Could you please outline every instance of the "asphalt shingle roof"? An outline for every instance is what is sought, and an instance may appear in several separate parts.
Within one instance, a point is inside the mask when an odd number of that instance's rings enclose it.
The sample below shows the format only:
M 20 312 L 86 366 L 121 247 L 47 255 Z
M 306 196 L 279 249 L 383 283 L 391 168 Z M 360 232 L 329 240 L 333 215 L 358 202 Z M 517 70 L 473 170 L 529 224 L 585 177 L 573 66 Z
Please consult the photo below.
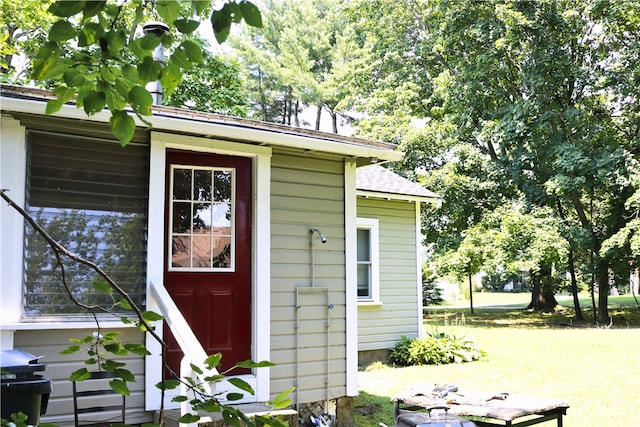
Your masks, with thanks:
M 383 193 L 430 198 L 441 198 L 438 195 L 414 182 L 410 181 L 405 178 L 382 166 L 378 165 L 369 165 L 357 168 L 356 175 L 356 184 L 357 190 L 370 191 L 379 193 Z

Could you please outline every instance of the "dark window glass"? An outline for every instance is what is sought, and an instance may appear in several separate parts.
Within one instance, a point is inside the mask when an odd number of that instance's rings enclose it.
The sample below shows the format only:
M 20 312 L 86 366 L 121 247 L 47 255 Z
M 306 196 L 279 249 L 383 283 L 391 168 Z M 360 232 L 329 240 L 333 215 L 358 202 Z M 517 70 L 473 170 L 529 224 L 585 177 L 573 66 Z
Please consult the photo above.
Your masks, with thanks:
M 371 233 L 370 229 L 364 228 L 359 228 L 357 232 L 357 293 L 359 298 L 371 298 L 371 251 Z
M 143 306 L 146 286 L 146 237 L 148 194 L 148 146 L 132 143 L 123 148 L 115 141 L 36 132 L 30 132 L 27 189 L 28 211 L 51 237 L 73 253 L 96 264 L 102 269 L 139 304 Z M 65 285 L 81 303 L 109 307 L 114 303 L 110 297 L 95 290 L 93 282 L 102 281 L 93 270 L 68 259 L 64 259 L 64 276 L 53 252 L 42 238 L 27 223 L 25 232 L 24 311 L 26 317 L 68 314 L 83 314 L 87 312 L 74 304 L 65 292 Z

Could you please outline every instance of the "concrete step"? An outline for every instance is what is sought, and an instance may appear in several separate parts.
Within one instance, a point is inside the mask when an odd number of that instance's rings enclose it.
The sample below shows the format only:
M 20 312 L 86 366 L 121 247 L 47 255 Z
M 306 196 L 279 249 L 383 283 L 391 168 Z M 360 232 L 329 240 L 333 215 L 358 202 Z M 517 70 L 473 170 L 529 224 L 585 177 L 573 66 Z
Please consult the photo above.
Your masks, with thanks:
M 256 415 L 264 415 L 268 413 L 274 416 L 278 416 L 283 419 L 288 423 L 289 427 L 298 427 L 299 423 L 297 411 L 293 409 L 271 410 L 270 406 L 260 403 L 251 403 L 247 404 L 232 405 L 241 411 L 250 418 Z M 226 426 L 220 413 L 210 413 L 206 414 L 199 414 L 201 418 L 198 423 L 199 427 L 222 427 Z M 165 427 L 179 427 L 178 419 L 180 416 L 180 410 L 167 410 L 165 413 Z

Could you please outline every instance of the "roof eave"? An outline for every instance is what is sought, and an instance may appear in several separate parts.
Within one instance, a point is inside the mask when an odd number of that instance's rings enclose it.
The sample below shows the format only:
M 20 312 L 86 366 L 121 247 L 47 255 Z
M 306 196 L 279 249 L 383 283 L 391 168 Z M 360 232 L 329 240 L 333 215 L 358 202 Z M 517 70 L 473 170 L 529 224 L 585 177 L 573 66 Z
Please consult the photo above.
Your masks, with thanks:
M 287 129 L 264 125 L 262 129 L 256 126 L 257 122 L 231 118 L 225 121 L 209 121 L 205 116 L 199 117 L 197 113 L 189 113 L 183 110 L 160 107 L 154 110 L 154 115 L 144 119 L 150 122 L 154 130 L 197 135 L 267 145 L 344 155 L 349 157 L 362 158 L 369 162 L 379 162 L 400 161 L 405 153 L 395 150 L 391 144 L 377 143 L 370 145 L 359 143 L 357 138 L 342 137 L 320 132 L 307 131 L 297 133 L 294 128 Z M 9 112 L 44 115 L 47 98 L 43 97 L 20 98 L 7 96 L 2 94 L 1 112 Z M 108 123 L 111 115 L 107 110 L 88 116 L 73 104 L 66 104 L 52 116 L 87 121 Z M 137 126 L 146 127 L 148 126 L 134 116 Z
M 367 190 L 357 190 L 356 192 L 357 196 L 368 198 L 375 198 L 387 200 L 398 200 L 414 202 L 418 202 L 431 203 L 439 207 L 441 206 L 442 200 L 440 196 L 425 196 L 402 194 L 397 193 L 379 192 Z

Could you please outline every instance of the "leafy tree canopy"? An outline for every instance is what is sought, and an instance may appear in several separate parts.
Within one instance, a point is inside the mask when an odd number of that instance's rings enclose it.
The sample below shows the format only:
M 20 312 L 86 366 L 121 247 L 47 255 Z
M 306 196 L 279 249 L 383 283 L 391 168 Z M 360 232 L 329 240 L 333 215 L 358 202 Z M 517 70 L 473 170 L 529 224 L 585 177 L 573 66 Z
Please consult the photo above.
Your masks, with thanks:
M 360 50 L 348 78 L 352 92 L 343 102 L 366 113 L 366 123 L 359 127 L 366 136 L 383 135 L 386 140 L 399 142 L 408 155 L 403 166 L 408 174 L 424 173 L 426 183 L 450 199 L 451 206 L 424 218 L 427 231 L 432 220 L 443 233 L 438 238 L 451 250 L 463 241 L 462 232 L 483 219 L 475 212 L 488 212 L 500 205 L 500 200 L 525 200 L 527 206 L 544 208 L 563 224 L 562 233 L 577 261 L 582 263 L 598 277 L 600 320 L 607 321 L 606 302 L 610 267 L 631 255 L 625 242 L 636 234 L 633 224 L 625 228 L 635 209 L 631 197 L 636 189 L 636 151 L 640 133 L 637 81 L 640 64 L 640 18 L 635 1 L 522 1 L 470 2 L 407 0 L 365 0 L 349 2 L 350 24 Z M 483 169 L 459 167 L 462 152 L 468 160 L 478 156 Z M 601 251 L 602 242 L 616 235 L 618 251 Z
M 217 42 L 224 42 L 229 34 L 231 25 L 243 20 L 249 25 L 258 27 L 262 25 L 261 14 L 254 4 L 246 0 L 225 2 L 221 8 L 212 11 L 210 1 L 202 0 L 90 1 L 58 1 L 51 2 L 48 11 L 56 19 L 49 31 L 46 42 L 39 49 L 32 63 L 32 77 L 35 81 L 51 83 L 58 98 L 48 103 L 46 113 L 52 113 L 60 109 L 64 103 L 75 97 L 78 106 L 90 116 L 108 107 L 111 115 L 110 124 L 115 136 L 125 145 L 133 136 L 136 121 L 126 112 L 128 107 L 145 123 L 144 117 L 151 114 L 152 97 L 145 87 L 147 83 L 159 80 L 166 94 L 170 96 L 180 82 L 184 73 L 205 61 L 201 46 L 186 36 L 194 33 L 204 19 L 209 16 Z M 159 35 L 143 32 L 141 26 L 149 20 L 161 21 L 178 32 Z M 153 60 L 153 52 L 161 44 L 168 53 L 163 64 Z
M 181 81 L 168 99 L 162 102 L 167 105 L 199 111 L 231 115 L 241 117 L 246 117 L 248 112 L 247 92 L 244 86 L 241 67 L 235 58 L 211 54 L 208 49 L 203 49 L 203 64 L 185 72 Z M 204 48 L 207 44 L 205 40 L 198 41 Z
M 21 56 L 26 57 L 32 57 L 40 46 L 46 42 L 48 30 L 54 21 L 54 16 L 46 12 L 50 2 L 45 0 L 27 0 L 18 2 L 10 0 L 0 0 L 0 50 L 0 81 L 7 82 L 24 83 L 27 75 L 21 67 L 16 67 L 16 59 Z

